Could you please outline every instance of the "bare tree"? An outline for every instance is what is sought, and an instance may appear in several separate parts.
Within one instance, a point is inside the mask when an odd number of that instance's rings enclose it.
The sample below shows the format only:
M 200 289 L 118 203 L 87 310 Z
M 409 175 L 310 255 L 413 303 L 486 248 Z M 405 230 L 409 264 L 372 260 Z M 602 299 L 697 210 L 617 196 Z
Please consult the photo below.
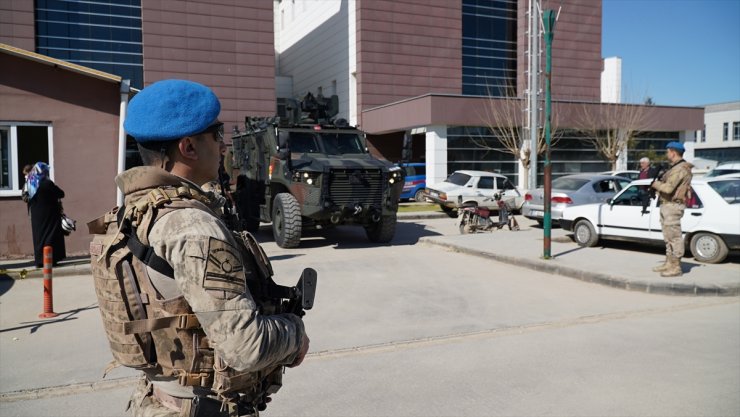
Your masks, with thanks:
M 516 96 L 512 90 L 505 97 L 489 97 L 480 116 L 483 123 L 498 140 L 503 148 L 494 148 L 486 141 L 475 135 L 470 135 L 471 141 L 474 145 L 482 149 L 503 151 L 514 156 L 522 165 L 525 169 L 529 169 L 531 157 L 531 143 L 525 129 L 525 112 L 522 106 L 524 101 Z M 557 105 L 554 104 L 551 119 L 551 146 L 555 145 L 562 136 L 561 130 L 557 128 Z M 540 121 L 537 138 L 537 155 L 543 155 L 546 150 L 546 143 L 544 122 Z
M 650 106 L 615 103 L 584 103 L 581 107 L 577 117 L 578 129 L 586 136 L 584 140 L 592 144 L 605 160 L 611 164 L 611 169 L 617 169 L 617 162 L 621 154 L 634 147 L 637 142 L 636 137 L 642 129 L 645 129 L 649 119 Z

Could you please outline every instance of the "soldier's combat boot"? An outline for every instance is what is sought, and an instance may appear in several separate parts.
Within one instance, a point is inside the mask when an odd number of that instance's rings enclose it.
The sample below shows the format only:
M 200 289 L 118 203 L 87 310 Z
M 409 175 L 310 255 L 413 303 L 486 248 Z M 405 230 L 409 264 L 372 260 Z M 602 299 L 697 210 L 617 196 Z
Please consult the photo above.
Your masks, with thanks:
M 651 270 L 654 272 L 663 272 L 668 269 L 669 262 L 669 258 L 667 255 L 666 258 L 663 264 L 655 267 Z
M 682 271 L 681 267 L 680 258 L 670 257 L 668 259 L 667 267 L 661 274 L 662 277 L 678 277 L 682 275 Z

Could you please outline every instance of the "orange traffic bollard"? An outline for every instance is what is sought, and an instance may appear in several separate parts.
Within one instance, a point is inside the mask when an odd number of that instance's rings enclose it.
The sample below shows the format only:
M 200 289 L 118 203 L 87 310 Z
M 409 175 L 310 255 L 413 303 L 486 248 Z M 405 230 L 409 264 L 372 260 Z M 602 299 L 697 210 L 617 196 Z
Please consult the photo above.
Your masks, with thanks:
M 53 259 L 52 246 L 45 246 L 43 249 L 43 272 L 44 276 L 43 287 L 44 288 L 43 297 L 44 310 L 43 313 L 39 314 L 39 318 L 51 318 L 59 315 L 53 311 L 52 275 Z

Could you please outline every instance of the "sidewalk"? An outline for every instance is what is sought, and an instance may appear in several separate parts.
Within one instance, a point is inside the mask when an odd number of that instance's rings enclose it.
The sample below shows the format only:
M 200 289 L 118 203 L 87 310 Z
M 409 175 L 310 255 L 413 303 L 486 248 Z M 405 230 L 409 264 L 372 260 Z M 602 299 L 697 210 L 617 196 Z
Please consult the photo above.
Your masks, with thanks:
M 523 229 L 515 233 L 504 229 L 490 233 L 425 237 L 420 239 L 420 243 L 437 246 L 463 253 L 483 257 L 540 271 L 561 275 L 586 281 L 628 290 L 677 295 L 709 295 L 732 296 L 740 295 L 740 266 L 737 255 L 731 256 L 723 264 L 706 264 L 697 262 L 688 254 L 682 260 L 683 276 L 679 278 L 664 278 L 650 270 L 664 260 L 660 248 L 631 243 L 607 242 L 605 247 L 582 248 L 572 241 L 566 231 L 558 228 L 552 230 L 551 260 L 542 260 L 543 246 L 543 229 L 529 226 L 529 221 L 518 216 Z

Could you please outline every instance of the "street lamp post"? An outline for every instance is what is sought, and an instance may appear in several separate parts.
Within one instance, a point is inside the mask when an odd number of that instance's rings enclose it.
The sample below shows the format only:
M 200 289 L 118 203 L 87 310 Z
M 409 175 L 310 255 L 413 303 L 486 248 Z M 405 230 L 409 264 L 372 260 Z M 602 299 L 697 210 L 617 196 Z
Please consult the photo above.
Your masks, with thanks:
M 551 208 L 552 188 L 551 184 L 552 180 L 551 173 L 551 86 L 552 64 L 552 43 L 554 35 L 553 31 L 555 26 L 556 14 L 554 10 L 544 10 L 543 15 L 544 37 L 546 52 L 545 87 L 545 135 L 546 147 L 544 165 L 544 217 L 543 221 L 544 229 L 544 242 L 543 259 L 551 259 L 551 229 L 552 225 Z

